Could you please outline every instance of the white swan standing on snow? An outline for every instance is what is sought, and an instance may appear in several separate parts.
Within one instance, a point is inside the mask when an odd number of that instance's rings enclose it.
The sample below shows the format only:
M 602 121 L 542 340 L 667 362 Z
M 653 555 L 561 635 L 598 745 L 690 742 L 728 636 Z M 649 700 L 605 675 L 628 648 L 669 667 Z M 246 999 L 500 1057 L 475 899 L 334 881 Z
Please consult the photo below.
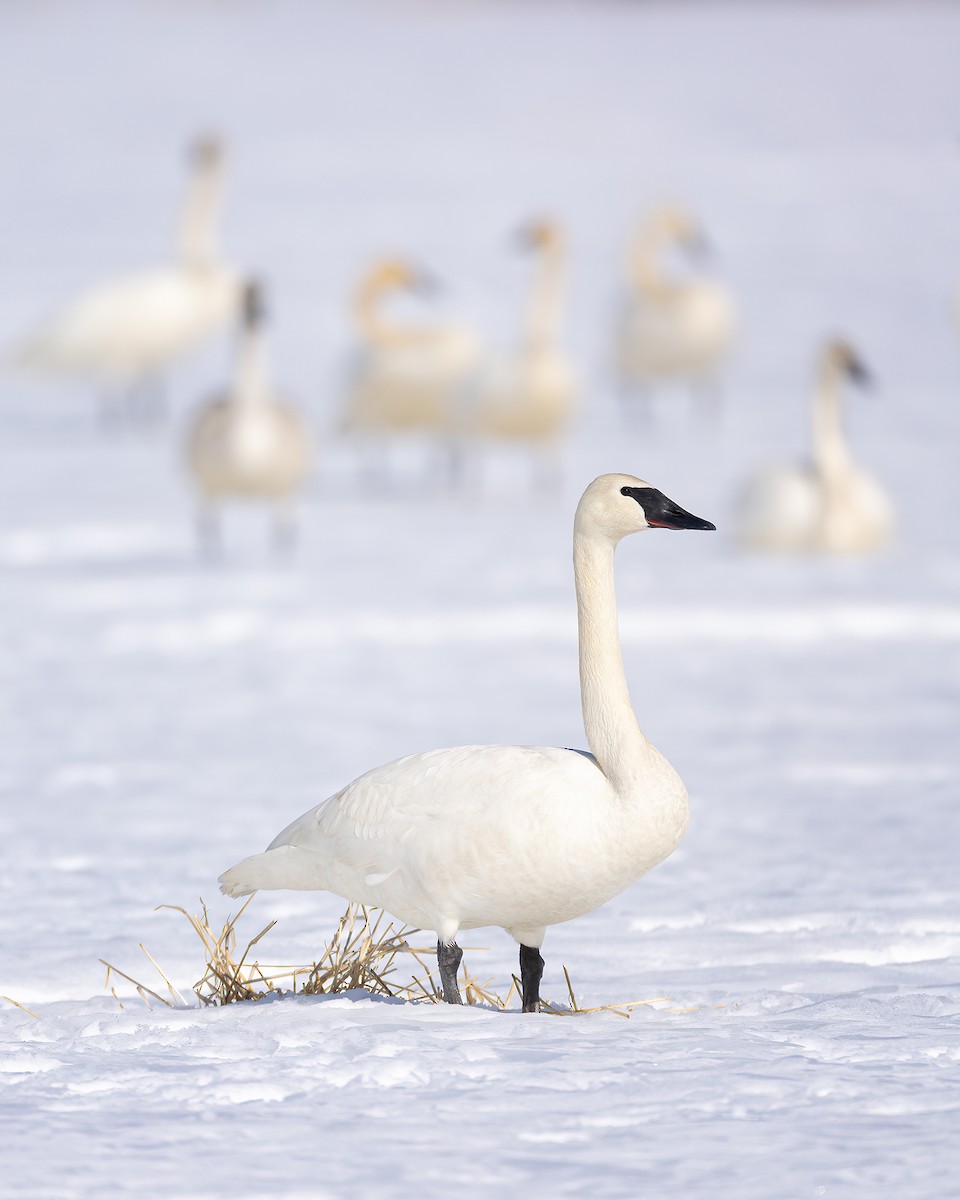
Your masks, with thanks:
M 273 505 L 275 516 L 274 529 L 277 543 L 288 543 L 294 534 L 293 505 L 309 474 L 313 443 L 306 424 L 296 411 L 276 398 L 268 379 L 262 330 L 263 308 L 259 286 L 251 283 L 246 286 L 235 376 L 231 390 L 200 408 L 188 432 L 186 448 L 187 465 L 202 498 L 200 529 L 210 543 L 218 540 L 217 508 L 226 500 L 257 500 Z
M 575 514 L 573 552 L 578 613 L 581 695 L 586 736 L 593 754 L 554 747 L 468 746 L 417 753 L 370 771 L 289 825 L 264 852 L 243 860 L 219 877 L 223 893 L 239 897 L 260 889 L 329 890 L 348 899 L 384 908 L 408 924 L 436 931 L 443 993 L 448 1002 L 461 1003 L 456 976 L 461 954 L 455 940 L 460 929 L 499 925 L 519 942 L 524 1012 L 538 1011 L 543 961 L 539 952 L 547 927 L 591 912 L 644 875 L 678 847 L 688 823 L 688 798 L 680 777 L 640 731 L 630 701 L 621 658 L 614 584 L 614 548 L 624 536 L 650 528 L 715 529 L 710 523 L 685 512 L 655 488 L 631 475 L 601 475 L 585 490 Z
M 239 278 L 220 263 L 217 236 L 221 204 L 224 154 L 218 142 L 206 138 L 192 147 L 193 174 L 181 222 L 177 262 L 161 268 L 108 282 L 82 295 L 13 349 L 12 364 L 22 369 L 86 380 L 101 388 L 108 403 L 118 396 L 143 404 L 152 399 L 164 371 L 181 356 L 236 317 L 240 296 Z
M 633 390 L 642 395 L 659 384 L 680 380 L 700 391 L 716 391 L 720 371 L 735 336 L 737 322 L 735 306 L 727 290 L 705 278 L 677 278 L 664 273 L 661 257 L 674 246 L 694 255 L 705 243 L 697 224 L 682 211 L 668 207 L 655 213 L 640 231 L 631 256 L 629 281 L 630 289 L 621 318 L 616 351 L 623 393 Z
M 565 235 L 555 221 L 534 220 L 521 233 L 521 244 L 538 256 L 538 266 L 529 303 L 526 326 L 521 343 L 513 352 L 494 358 L 481 372 L 464 416 L 464 434 L 477 438 L 525 443 L 538 452 L 554 474 L 558 443 L 570 424 L 578 399 L 578 385 L 575 371 L 559 340 L 566 301 L 567 251 Z
M 739 504 L 738 537 L 749 548 L 775 551 L 850 554 L 867 553 L 881 549 L 891 538 L 894 524 L 892 506 L 878 483 L 852 461 L 842 432 L 840 406 L 843 379 L 863 384 L 869 377 L 854 350 L 844 340 L 830 341 L 823 351 L 813 403 L 813 462 L 809 465 L 779 467 L 762 473 L 749 483 Z
M 449 436 L 456 425 L 464 385 L 477 365 L 480 343 L 470 330 L 450 324 L 402 321 L 384 312 L 385 301 L 399 292 L 427 292 L 433 283 L 425 273 L 406 261 L 393 259 L 378 263 L 363 277 L 354 300 L 354 314 L 364 343 L 348 391 L 341 424 L 345 431 L 381 436 L 403 433 L 438 433 Z

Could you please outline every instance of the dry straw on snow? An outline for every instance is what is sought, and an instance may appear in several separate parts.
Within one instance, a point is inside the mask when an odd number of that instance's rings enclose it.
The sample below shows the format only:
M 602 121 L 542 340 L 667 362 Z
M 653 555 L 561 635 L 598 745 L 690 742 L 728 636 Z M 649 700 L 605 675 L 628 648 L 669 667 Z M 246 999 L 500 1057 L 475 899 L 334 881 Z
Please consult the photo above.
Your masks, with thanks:
M 277 923 L 272 920 L 240 949 L 235 926 L 249 904 L 252 896 L 218 933 L 211 927 L 206 906 L 201 902 L 200 914 L 192 914 L 180 906 L 160 905 L 182 914 L 203 944 L 207 968 L 192 989 L 201 1005 L 221 1006 L 244 1001 L 256 1001 L 271 994 L 330 995 L 357 989 L 410 1002 L 442 1003 L 442 992 L 428 961 L 435 949 L 411 945 L 409 939 L 421 931 L 404 926 L 397 928 L 382 910 L 351 903 L 340 918 L 336 931 L 317 962 L 298 966 L 261 963 L 252 951 Z M 106 985 L 122 1005 L 111 979 L 114 975 L 132 984 L 149 1007 L 151 999 L 170 1007 L 189 1007 L 187 1001 L 141 943 L 140 947 L 165 984 L 169 999 L 101 959 L 107 970 Z M 514 999 L 519 1003 L 520 985 L 515 976 L 505 997 L 490 988 L 491 980 L 480 981 L 463 968 L 460 979 L 465 1002 L 506 1010 Z M 567 970 L 564 966 L 570 1006 L 542 1001 L 542 1011 L 555 1015 L 604 1011 L 628 1017 L 632 1008 L 667 1003 L 666 998 L 628 1002 L 624 1004 L 582 1007 L 577 1003 Z M 417 973 L 407 982 L 396 981 L 398 956 L 409 956 Z

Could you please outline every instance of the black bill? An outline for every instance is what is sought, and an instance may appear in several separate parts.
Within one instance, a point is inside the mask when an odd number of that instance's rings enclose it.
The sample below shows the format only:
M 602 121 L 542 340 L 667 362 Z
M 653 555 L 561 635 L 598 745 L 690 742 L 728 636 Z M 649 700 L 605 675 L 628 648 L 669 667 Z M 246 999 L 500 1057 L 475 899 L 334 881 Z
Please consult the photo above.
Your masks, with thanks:
M 712 523 L 687 512 L 657 489 L 653 488 L 645 488 L 623 487 L 622 494 L 631 496 L 642 508 L 647 524 L 652 527 L 670 529 L 715 530 L 716 526 Z

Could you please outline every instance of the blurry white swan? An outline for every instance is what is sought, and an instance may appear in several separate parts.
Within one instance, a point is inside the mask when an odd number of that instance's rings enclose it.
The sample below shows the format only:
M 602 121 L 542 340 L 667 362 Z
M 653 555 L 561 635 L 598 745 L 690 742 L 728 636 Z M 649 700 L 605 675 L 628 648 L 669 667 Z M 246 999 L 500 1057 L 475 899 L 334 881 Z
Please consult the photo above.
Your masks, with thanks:
M 13 364 L 28 370 L 85 379 L 99 386 L 109 396 L 130 396 L 153 388 L 166 368 L 200 341 L 226 325 L 238 312 L 240 281 L 219 262 L 217 235 L 222 195 L 223 153 L 218 142 L 206 139 L 192 147 L 193 174 L 181 221 L 177 261 L 165 267 L 111 281 L 86 292 L 13 349 Z
M 479 355 L 479 343 L 471 331 L 450 324 L 402 322 L 384 313 L 384 301 L 397 292 L 426 292 L 432 284 L 427 275 L 403 260 L 385 260 L 375 265 L 362 280 L 355 297 L 354 314 L 364 342 L 348 392 L 342 419 L 343 430 L 378 434 L 404 432 L 450 432 L 455 424 L 463 386 L 474 369 Z
M 465 432 L 474 436 L 525 442 L 547 454 L 554 453 L 559 439 L 567 429 L 575 409 L 578 393 L 576 374 L 559 341 L 566 298 L 567 248 L 563 232 L 554 221 L 538 220 L 530 223 L 521 233 L 522 245 L 538 254 L 539 261 L 530 298 L 525 329 L 520 345 L 513 352 L 493 358 L 480 373 L 465 419 Z
M 733 301 L 726 289 L 704 278 L 675 278 L 663 273 L 662 254 L 675 246 L 694 254 L 705 244 L 701 233 L 691 218 L 679 210 L 667 208 L 654 213 L 639 233 L 630 260 L 629 291 L 618 332 L 617 357 L 623 388 L 642 390 L 666 381 L 681 380 L 699 387 L 715 387 L 719 369 L 732 343 L 736 329 L 736 314 Z
M 499 925 L 519 942 L 524 1011 L 537 1011 L 543 962 L 539 952 L 547 927 L 590 912 L 630 885 L 677 848 L 688 824 L 688 800 L 682 780 L 639 729 L 630 701 L 620 653 L 614 581 L 614 551 L 623 536 L 650 528 L 711 529 L 715 526 L 682 510 L 659 491 L 634 476 L 616 474 L 600 476 L 583 492 L 574 521 L 573 554 L 578 613 L 581 695 L 586 736 L 593 753 L 541 746 L 465 746 L 411 755 L 366 773 L 284 829 L 265 852 L 245 859 L 219 877 L 222 891 L 239 897 L 260 889 L 328 890 L 352 900 L 383 907 L 402 921 L 437 932 L 440 970 L 446 1001 L 460 1003 L 456 974 L 461 954 L 456 942 L 458 930 Z
M 276 540 L 288 542 L 294 531 L 292 506 L 308 475 L 313 447 L 307 426 L 296 411 L 276 398 L 268 379 L 262 330 L 262 301 L 258 285 L 248 284 L 244 292 L 243 313 L 234 380 L 231 390 L 200 408 L 188 432 L 186 448 L 187 467 L 202 497 L 201 530 L 210 541 L 217 540 L 217 509 L 224 501 L 234 499 L 258 500 L 274 505 Z
M 765 471 L 748 484 L 740 503 L 738 526 L 739 539 L 750 548 L 778 551 L 844 553 L 867 553 L 882 548 L 891 537 L 894 522 L 891 504 L 876 481 L 852 461 L 842 432 L 840 403 L 843 378 L 863 384 L 869 376 L 850 345 L 839 340 L 828 342 L 823 352 L 813 402 L 813 460 L 810 465 L 788 466 Z

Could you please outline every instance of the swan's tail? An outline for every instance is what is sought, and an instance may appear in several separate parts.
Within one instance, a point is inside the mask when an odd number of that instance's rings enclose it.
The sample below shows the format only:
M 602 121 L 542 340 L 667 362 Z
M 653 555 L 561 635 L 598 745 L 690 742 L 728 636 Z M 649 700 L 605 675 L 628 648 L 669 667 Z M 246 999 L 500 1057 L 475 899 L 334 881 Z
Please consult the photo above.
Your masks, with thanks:
M 219 876 L 220 891 L 225 895 L 233 897 L 242 897 L 259 890 L 322 890 L 326 888 L 322 870 L 323 861 L 320 856 L 298 848 L 285 845 L 248 857 Z

